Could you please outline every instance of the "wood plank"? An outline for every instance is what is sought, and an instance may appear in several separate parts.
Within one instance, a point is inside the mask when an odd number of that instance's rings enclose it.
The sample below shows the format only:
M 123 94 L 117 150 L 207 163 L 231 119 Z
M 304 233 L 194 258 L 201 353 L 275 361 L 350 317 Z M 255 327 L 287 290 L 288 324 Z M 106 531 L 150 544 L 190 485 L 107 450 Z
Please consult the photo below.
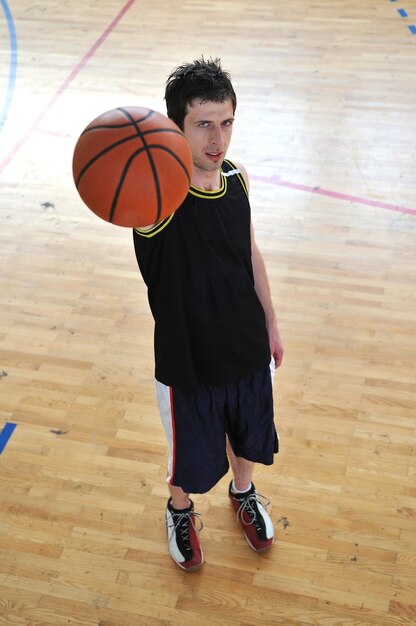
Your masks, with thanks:
M 416 586 L 416 437 L 415 414 L 416 207 L 414 159 L 414 39 L 407 27 L 416 17 L 416 9 L 407 1 L 408 21 L 399 17 L 394 3 L 322 0 L 318 3 L 232 0 L 166 2 L 106 0 L 96 3 L 16 0 L 11 6 L 18 44 L 16 83 L 0 123 L 0 432 L 5 421 L 18 424 L 0 458 L 0 626 L 97 626 L 412 626 L 416 621 L 414 594 Z M 185 575 L 168 556 L 165 525 L 167 444 L 154 399 L 153 321 L 135 259 L 131 231 L 99 221 L 80 201 L 71 178 L 71 159 L 75 141 L 86 124 L 104 110 L 128 103 L 164 110 L 163 85 L 173 67 L 200 54 L 220 56 L 233 78 L 239 100 L 230 157 L 245 165 L 251 178 L 252 217 L 259 246 L 263 252 L 286 350 L 284 364 L 275 379 L 275 409 L 282 450 L 274 466 L 256 468 L 255 486 L 270 499 L 277 539 L 271 551 L 260 556 L 248 548 L 227 497 L 229 474 L 210 492 L 193 498 L 205 524 L 201 535 L 206 563 L 199 573 Z M 8 95 L 11 57 L 7 19 L 0 19 L 0 93 Z

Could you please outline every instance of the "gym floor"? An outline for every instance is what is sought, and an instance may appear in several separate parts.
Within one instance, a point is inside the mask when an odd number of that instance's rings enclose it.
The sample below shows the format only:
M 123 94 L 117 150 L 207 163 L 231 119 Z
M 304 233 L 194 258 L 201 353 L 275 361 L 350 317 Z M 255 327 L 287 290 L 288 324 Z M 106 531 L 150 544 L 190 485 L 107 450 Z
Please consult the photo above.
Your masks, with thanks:
M 0 625 L 9 626 L 397 626 L 416 625 L 416 176 L 415 171 L 416 117 L 416 3 L 410 0 L 293 1 L 107 0 L 87 4 L 78 0 L 0 0 L 0 551 Z M 259 557 L 246 544 L 227 498 L 228 475 L 209 493 L 193 498 L 205 524 L 201 536 L 206 562 L 199 572 L 184 575 L 168 556 L 165 524 L 167 447 L 154 400 L 153 327 L 145 288 L 137 269 L 130 230 L 105 223 L 86 209 L 76 192 L 71 173 L 72 152 L 81 130 L 97 115 L 116 106 L 140 105 L 164 112 L 164 82 L 173 68 L 200 55 L 218 57 L 232 76 L 239 100 L 229 157 L 246 165 L 251 181 L 251 201 L 257 241 L 265 260 L 287 354 L 275 380 L 275 403 L 281 450 L 274 466 L 256 468 L 255 485 L 269 499 L 278 540 L 269 552 Z

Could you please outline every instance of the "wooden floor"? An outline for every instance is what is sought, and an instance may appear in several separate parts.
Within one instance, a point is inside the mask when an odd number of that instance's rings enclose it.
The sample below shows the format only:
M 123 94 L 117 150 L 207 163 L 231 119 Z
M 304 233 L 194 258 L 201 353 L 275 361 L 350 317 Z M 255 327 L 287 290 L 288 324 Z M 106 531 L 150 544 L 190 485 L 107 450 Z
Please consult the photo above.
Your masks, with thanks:
M 416 276 L 415 71 L 416 37 L 408 27 L 416 24 L 416 4 L 408 0 L 334 0 L 278 2 L 274 0 L 189 0 L 11 1 L 0 6 L 0 90 L 3 115 L 0 136 L 0 425 L 17 424 L 0 457 L 0 626 L 395 626 L 416 624 Z M 144 105 L 164 111 L 163 85 L 174 66 L 200 56 L 220 56 L 233 77 L 239 100 L 231 156 L 245 164 L 251 177 L 253 214 L 258 243 L 263 250 L 286 349 L 285 361 L 276 378 L 276 410 L 282 450 L 273 468 L 258 467 L 254 478 L 259 492 L 270 498 L 278 541 L 266 556 L 258 556 L 246 546 L 227 498 L 228 476 L 210 493 L 194 498 L 205 523 L 201 536 L 207 564 L 196 574 L 182 574 L 168 556 L 164 523 L 166 443 L 154 402 L 152 328 L 145 289 L 137 270 L 130 231 L 104 223 L 87 210 L 75 192 L 71 176 L 71 154 L 78 134 L 93 117 L 118 105 Z M 5 443 L 8 425 L 0 436 Z

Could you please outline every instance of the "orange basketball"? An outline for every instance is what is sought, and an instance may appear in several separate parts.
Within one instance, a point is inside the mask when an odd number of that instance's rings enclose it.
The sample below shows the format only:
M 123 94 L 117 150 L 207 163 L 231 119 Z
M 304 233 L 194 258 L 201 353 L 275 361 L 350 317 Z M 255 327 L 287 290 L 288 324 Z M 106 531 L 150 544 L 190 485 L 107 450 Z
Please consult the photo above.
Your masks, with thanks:
M 104 113 L 92 121 L 81 134 L 76 144 L 73 157 L 73 175 L 76 187 L 83 201 L 97 215 L 108 222 L 127 227 L 142 227 L 154 224 L 173 213 L 180 205 L 186 196 L 189 188 L 192 169 L 192 156 L 189 144 L 180 129 L 168 118 L 157 111 L 140 107 L 121 107 Z

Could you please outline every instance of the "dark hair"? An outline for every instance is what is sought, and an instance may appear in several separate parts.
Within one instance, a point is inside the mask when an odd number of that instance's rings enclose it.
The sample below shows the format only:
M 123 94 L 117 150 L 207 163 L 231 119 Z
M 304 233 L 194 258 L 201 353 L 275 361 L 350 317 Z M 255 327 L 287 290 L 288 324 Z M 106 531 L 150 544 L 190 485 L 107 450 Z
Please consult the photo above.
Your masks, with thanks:
M 235 113 L 236 106 L 236 96 L 231 81 L 230 74 L 221 68 L 221 62 L 219 58 L 206 60 L 202 57 L 190 64 L 184 64 L 178 67 L 171 73 L 166 82 L 165 97 L 168 117 L 173 120 L 183 131 L 185 118 L 187 111 L 187 106 L 195 99 L 202 101 L 223 102 L 230 98 Z

